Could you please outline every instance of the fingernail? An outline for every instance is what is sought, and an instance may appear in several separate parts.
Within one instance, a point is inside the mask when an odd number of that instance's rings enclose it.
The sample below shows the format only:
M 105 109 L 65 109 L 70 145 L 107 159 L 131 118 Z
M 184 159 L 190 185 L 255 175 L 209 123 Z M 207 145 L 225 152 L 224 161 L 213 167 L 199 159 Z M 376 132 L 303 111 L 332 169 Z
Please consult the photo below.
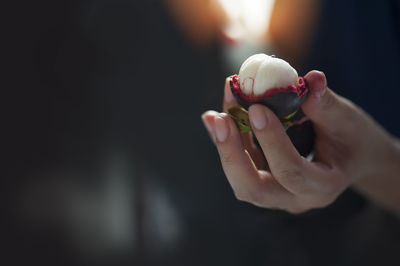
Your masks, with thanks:
M 327 90 L 327 88 L 325 85 L 321 91 L 320 90 L 319 96 L 320 98 L 323 97 Z
M 217 115 L 214 120 L 215 126 L 215 131 L 216 137 L 219 142 L 223 142 L 227 139 L 229 132 L 228 124 L 227 123 L 223 117 L 223 115 L 221 114 Z
M 264 129 L 267 125 L 267 118 L 264 111 L 263 111 L 261 106 L 255 106 L 252 108 L 250 108 L 249 113 L 249 118 L 251 123 L 256 129 L 260 130 Z
M 212 134 L 213 130 L 213 127 L 209 120 L 206 119 L 206 116 L 213 112 L 217 114 L 218 113 L 211 111 L 207 111 L 209 112 L 204 113 L 201 117 L 203 123 L 209 133 Z
M 326 92 L 326 87 L 324 87 L 319 91 L 317 91 L 313 93 L 313 96 L 318 100 L 319 100 L 323 97 Z
M 322 89 L 319 93 L 319 96 L 320 98 L 323 97 L 326 92 L 327 88 L 326 77 L 325 78 L 325 73 L 321 71 L 317 71 L 319 72 L 321 76 L 323 76 L 324 81 L 324 85 Z
M 230 86 L 230 82 L 228 81 L 226 81 L 224 92 L 224 96 L 225 102 L 229 103 L 233 101 L 234 99 L 234 97 L 231 90 Z

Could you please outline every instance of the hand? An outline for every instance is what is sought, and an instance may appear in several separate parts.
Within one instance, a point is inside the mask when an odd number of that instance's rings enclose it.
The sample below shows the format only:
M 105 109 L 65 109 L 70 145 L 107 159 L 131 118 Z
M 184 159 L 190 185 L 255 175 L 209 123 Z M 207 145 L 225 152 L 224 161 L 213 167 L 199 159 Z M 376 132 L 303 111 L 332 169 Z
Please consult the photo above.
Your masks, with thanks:
M 279 120 L 267 107 L 260 105 L 254 105 L 249 108 L 249 116 L 253 132 L 262 149 L 262 154 L 252 142 L 251 133 L 240 133 L 234 122 L 227 114 L 210 111 L 203 114 L 202 119 L 218 149 L 223 169 L 237 198 L 262 207 L 283 209 L 293 213 L 300 213 L 313 208 L 321 208 L 330 204 L 348 187 L 352 185 L 363 184 L 364 180 L 369 180 L 388 175 L 388 169 L 397 173 L 392 166 L 399 163 L 399 152 L 394 147 L 395 140 L 364 112 L 356 105 L 327 88 L 327 83 L 324 73 L 316 71 L 311 71 L 305 77 L 309 86 L 309 94 L 302 107 L 305 114 L 313 121 L 316 133 L 315 153 L 314 160 L 311 162 L 300 156 L 287 135 Z M 237 104 L 232 95 L 228 77 L 225 84 L 224 111 L 229 107 Z M 376 196 L 373 183 L 363 190 L 369 191 Z M 377 195 L 377 200 L 383 200 Z M 268 161 L 269 169 L 265 166 Z M 396 200 L 400 203 L 398 195 Z

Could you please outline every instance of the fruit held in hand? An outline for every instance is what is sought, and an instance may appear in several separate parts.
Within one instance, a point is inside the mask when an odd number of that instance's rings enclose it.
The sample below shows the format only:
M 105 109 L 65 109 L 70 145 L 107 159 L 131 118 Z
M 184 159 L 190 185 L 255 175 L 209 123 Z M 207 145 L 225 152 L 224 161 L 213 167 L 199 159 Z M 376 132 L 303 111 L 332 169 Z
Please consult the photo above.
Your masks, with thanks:
M 297 71 L 284 60 L 264 54 L 255 54 L 243 62 L 238 75 L 232 76 L 230 83 L 232 92 L 238 102 L 243 108 L 248 109 L 251 104 L 263 104 L 272 110 L 281 121 L 293 143 L 301 155 L 305 156 L 311 153 L 313 146 L 315 134 L 314 133 L 312 123 L 305 117 L 300 108 L 306 97 L 308 92 L 308 88 L 304 79 L 298 76 Z M 238 108 L 227 110 L 235 120 L 241 132 L 250 130 L 243 121 L 243 114 L 238 118 Z
M 238 75 L 233 76 L 231 80 L 231 88 L 233 94 L 241 106 L 247 109 L 251 104 L 258 103 L 263 104 L 270 108 L 279 118 L 283 118 L 292 114 L 298 110 L 303 102 L 308 91 L 304 79 L 298 75 L 295 69 L 288 63 L 284 60 L 263 54 L 257 54 L 248 58 L 242 65 Z

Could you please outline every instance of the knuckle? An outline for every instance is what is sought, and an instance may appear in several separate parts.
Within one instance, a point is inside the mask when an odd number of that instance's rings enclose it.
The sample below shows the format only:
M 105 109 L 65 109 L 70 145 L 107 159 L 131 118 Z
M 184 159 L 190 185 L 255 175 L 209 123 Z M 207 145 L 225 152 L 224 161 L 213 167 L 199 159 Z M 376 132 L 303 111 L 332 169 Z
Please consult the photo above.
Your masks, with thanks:
M 331 203 L 341 192 L 345 190 L 348 185 L 348 183 L 345 178 L 344 178 L 339 175 L 334 175 L 325 179 L 323 183 L 321 183 L 319 191 L 319 197 L 323 200 Z
M 288 182 L 295 183 L 295 184 L 300 183 L 304 181 L 304 177 L 302 173 L 299 169 L 295 168 L 285 168 L 283 167 L 276 171 L 275 170 L 275 174 L 278 178 L 287 180 Z
M 337 194 L 341 187 L 342 187 L 342 183 L 341 180 L 334 178 L 332 178 L 332 179 L 325 183 L 322 189 L 321 190 L 323 199 L 324 198 L 331 198 L 333 194 L 334 195 Z
M 247 202 L 251 202 L 249 201 L 250 197 L 249 199 L 249 194 L 245 192 L 241 191 L 234 191 L 235 198 L 240 201 Z
M 236 156 L 232 153 L 221 153 L 220 157 L 222 162 L 223 163 L 227 165 L 233 165 L 235 160 L 234 161 L 234 156 Z
M 285 208 L 289 213 L 296 214 L 300 214 L 313 209 L 319 209 L 324 208 L 330 205 L 336 200 L 337 196 L 337 194 L 330 194 L 322 192 L 320 193 L 310 193 L 304 194 L 301 196 L 296 197 L 296 201 Z
M 317 208 L 322 208 L 326 207 L 330 205 L 335 201 L 337 196 L 334 196 L 334 193 L 330 193 L 332 194 L 325 194 L 319 197 L 314 207 Z
M 238 191 L 234 191 L 235 196 L 237 200 L 250 203 L 255 205 L 259 206 L 263 205 L 264 206 L 261 202 L 257 193 L 253 191 L 249 191 L 237 190 Z
M 248 202 L 249 202 L 257 206 L 262 207 L 268 207 L 268 205 L 263 202 L 261 195 L 261 194 L 255 191 L 251 193 L 248 193 Z

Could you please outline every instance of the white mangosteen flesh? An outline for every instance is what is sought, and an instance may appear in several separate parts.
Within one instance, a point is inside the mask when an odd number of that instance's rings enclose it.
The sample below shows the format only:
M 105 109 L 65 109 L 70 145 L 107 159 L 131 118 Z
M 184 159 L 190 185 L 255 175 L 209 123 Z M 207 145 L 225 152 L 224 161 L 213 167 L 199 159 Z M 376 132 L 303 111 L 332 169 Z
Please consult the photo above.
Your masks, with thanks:
M 255 96 L 263 94 L 268 90 L 274 88 L 284 88 L 291 85 L 296 85 L 298 80 L 298 75 L 296 70 L 287 62 L 281 59 L 263 54 L 255 54 L 245 60 L 240 69 L 238 76 L 239 76 L 240 88 L 243 93 L 248 96 L 253 95 Z

